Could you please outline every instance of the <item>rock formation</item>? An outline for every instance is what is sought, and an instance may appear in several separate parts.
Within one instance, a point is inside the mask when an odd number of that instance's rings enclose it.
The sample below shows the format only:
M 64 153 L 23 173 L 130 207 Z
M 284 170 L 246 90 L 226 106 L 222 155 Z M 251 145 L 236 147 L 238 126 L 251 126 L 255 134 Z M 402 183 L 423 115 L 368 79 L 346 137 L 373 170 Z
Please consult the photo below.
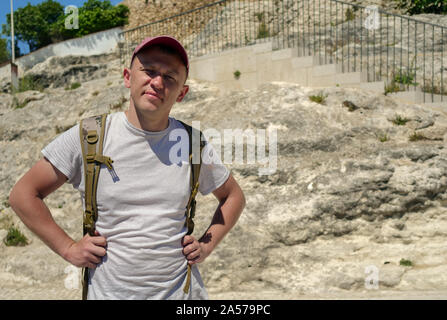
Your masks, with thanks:
M 200 121 L 200 130 L 215 129 L 223 135 L 225 129 L 276 132 L 277 164 L 273 174 L 259 176 L 259 169 L 267 165 L 258 163 L 248 164 L 245 152 L 243 162 L 232 161 L 228 166 L 245 192 L 248 204 L 238 223 L 208 259 L 199 266 L 211 299 L 389 298 L 446 298 L 447 250 L 445 243 L 447 232 L 447 152 L 444 147 L 447 131 L 447 114 L 444 110 L 402 103 L 387 96 L 357 89 L 339 88 L 308 88 L 293 84 L 277 82 L 266 84 L 256 90 L 238 92 L 222 95 L 212 84 L 189 80 L 190 90 L 184 102 L 174 105 L 172 115 L 188 123 Z M 48 85 L 42 92 L 28 91 L 18 94 L 16 103 L 9 94 L 0 94 L 0 211 L 0 237 L 5 238 L 9 226 L 16 225 L 30 240 L 30 245 L 10 248 L 0 241 L 0 299 L 80 299 L 80 289 L 66 284 L 73 272 L 69 264 L 50 250 L 20 222 L 9 206 L 7 198 L 14 183 L 41 157 L 40 150 L 58 134 L 74 125 L 80 118 L 105 112 L 115 112 L 127 108 L 129 93 L 123 84 L 119 60 L 112 56 L 94 60 L 73 57 L 59 58 L 60 69 L 51 70 Z M 76 240 L 82 237 L 82 205 L 78 192 L 66 183 L 45 200 L 57 222 Z M 199 194 L 194 235 L 199 236 L 206 229 L 217 204 L 213 196 L 204 197 Z M 43 78 L 51 64 L 50 60 L 30 71 Z M 73 68 L 72 61 L 82 61 L 83 69 L 78 73 L 70 73 Z M 65 90 L 65 85 L 76 81 L 82 85 L 74 90 Z M 311 95 L 324 97 L 320 104 L 310 100 Z M 274 145 L 269 145 L 266 154 L 273 152 Z M 225 152 L 226 145 L 222 144 L 221 155 Z M 251 142 L 244 142 L 246 151 Z

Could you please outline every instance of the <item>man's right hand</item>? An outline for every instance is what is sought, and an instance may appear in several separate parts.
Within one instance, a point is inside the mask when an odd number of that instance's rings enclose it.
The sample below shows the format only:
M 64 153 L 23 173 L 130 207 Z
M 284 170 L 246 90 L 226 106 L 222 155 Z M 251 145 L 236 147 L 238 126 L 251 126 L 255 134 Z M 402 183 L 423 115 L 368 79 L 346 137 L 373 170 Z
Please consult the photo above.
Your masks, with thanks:
M 102 258 L 106 253 L 106 239 L 98 233 L 93 236 L 86 236 L 76 243 L 54 220 L 49 209 L 46 205 L 43 199 L 56 190 L 66 182 L 68 178 L 45 158 L 41 158 L 14 186 L 9 197 L 9 201 L 12 208 L 27 227 L 55 252 L 69 262 L 78 267 L 83 267 L 96 268 L 97 264 L 101 262 Z
M 101 263 L 102 259 L 106 254 L 106 238 L 102 236 L 101 237 L 97 231 L 95 231 L 95 236 L 91 236 L 87 233 L 79 242 L 73 242 L 69 247 L 66 252 L 66 260 L 78 267 L 87 267 L 91 269 L 95 269 L 99 263 Z

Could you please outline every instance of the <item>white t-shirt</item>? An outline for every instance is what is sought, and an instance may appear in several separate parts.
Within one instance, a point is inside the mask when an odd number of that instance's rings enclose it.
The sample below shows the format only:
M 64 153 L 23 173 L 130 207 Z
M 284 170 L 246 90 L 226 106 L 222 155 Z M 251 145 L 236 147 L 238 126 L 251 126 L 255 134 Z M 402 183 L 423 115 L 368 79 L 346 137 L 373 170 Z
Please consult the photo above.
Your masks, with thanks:
M 189 294 L 182 292 L 186 281 L 187 261 L 182 252 L 181 241 L 187 231 L 185 224 L 185 209 L 190 193 L 190 166 L 187 154 L 181 153 L 183 160 L 176 163 L 170 161 L 169 151 L 178 141 L 170 141 L 170 133 L 175 129 L 185 129 L 180 122 L 170 117 L 168 129 L 158 132 L 150 132 L 139 129 L 130 124 L 124 112 L 110 114 L 107 119 L 103 150 L 103 154 L 113 160 L 113 171 L 102 165 L 99 177 L 97 192 L 98 219 L 96 225 L 97 231 L 107 239 L 107 254 L 95 270 L 90 270 L 88 299 L 208 299 L 197 265 L 193 266 Z M 42 150 L 43 155 L 68 178 L 68 182 L 80 192 L 84 204 L 84 171 L 81 146 L 79 139 L 79 124 L 60 135 Z M 229 172 L 223 164 L 215 160 L 202 163 L 199 180 L 199 191 L 205 196 L 222 185 L 229 176 Z M 211 143 L 206 146 L 212 150 Z

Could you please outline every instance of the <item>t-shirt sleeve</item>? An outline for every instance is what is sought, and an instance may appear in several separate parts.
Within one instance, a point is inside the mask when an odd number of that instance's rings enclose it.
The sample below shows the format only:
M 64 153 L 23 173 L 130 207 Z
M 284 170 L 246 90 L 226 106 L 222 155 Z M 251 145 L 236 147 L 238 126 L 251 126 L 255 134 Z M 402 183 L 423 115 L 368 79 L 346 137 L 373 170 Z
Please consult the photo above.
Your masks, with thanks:
M 202 152 L 202 161 L 199 178 L 199 190 L 202 195 L 206 195 L 212 192 L 224 184 L 229 177 L 230 172 L 222 162 L 218 154 L 210 143 L 207 143 Z
M 81 182 L 82 152 L 79 140 L 79 123 L 68 130 L 58 136 L 45 147 L 41 151 L 44 157 L 49 160 L 52 164 L 68 178 L 68 182 L 72 184 L 76 189 Z

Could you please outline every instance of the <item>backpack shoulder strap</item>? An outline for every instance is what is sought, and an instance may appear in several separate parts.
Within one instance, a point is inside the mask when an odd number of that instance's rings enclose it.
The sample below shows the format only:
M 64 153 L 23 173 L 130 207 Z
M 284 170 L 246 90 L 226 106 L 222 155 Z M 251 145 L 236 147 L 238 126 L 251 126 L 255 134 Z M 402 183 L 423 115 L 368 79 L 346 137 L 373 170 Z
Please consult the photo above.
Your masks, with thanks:
M 188 230 L 186 235 L 192 234 L 194 228 L 194 224 L 193 219 L 195 215 L 196 202 L 195 198 L 198 192 L 199 184 L 199 180 L 201 164 L 201 160 L 202 151 L 205 145 L 205 141 L 202 141 L 202 132 L 188 125 L 181 121 L 180 121 L 185 128 L 188 133 L 189 139 L 189 160 L 191 169 L 190 182 L 190 186 L 191 190 L 189 199 L 186 208 L 185 213 L 186 219 L 185 224 Z M 191 267 L 192 266 L 188 265 L 186 283 L 184 289 L 184 293 L 188 293 L 190 284 L 191 274 Z
M 194 229 L 194 225 L 193 221 L 195 210 L 195 203 L 196 205 L 195 197 L 197 194 L 199 186 L 199 179 L 201 164 L 201 156 L 205 143 L 202 139 L 202 132 L 180 121 L 185 128 L 188 133 L 189 141 L 189 160 L 191 169 L 190 182 L 190 186 L 191 190 L 190 197 L 188 201 L 185 214 L 187 218 L 186 222 L 188 229 L 188 235 L 192 233 Z
M 81 120 L 80 127 L 80 138 L 83 157 L 85 182 L 85 197 L 84 234 L 88 232 L 92 235 L 94 234 L 94 227 L 97 216 L 96 197 L 96 190 L 101 164 L 105 164 L 112 170 L 112 160 L 108 157 L 102 155 L 105 125 L 107 114 L 102 115 L 94 116 Z
M 89 233 L 92 237 L 95 232 L 95 225 L 97 218 L 97 214 L 96 193 L 101 164 L 105 164 L 110 169 L 112 169 L 112 160 L 102 154 L 106 119 L 108 114 L 101 114 L 103 115 L 94 116 L 81 120 L 80 125 L 80 140 L 83 158 L 85 182 L 85 209 L 83 219 L 83 234 Z M 87 299 L 88 279 L 88 268 L 84 268 L 83 287 L 83 299 Z

